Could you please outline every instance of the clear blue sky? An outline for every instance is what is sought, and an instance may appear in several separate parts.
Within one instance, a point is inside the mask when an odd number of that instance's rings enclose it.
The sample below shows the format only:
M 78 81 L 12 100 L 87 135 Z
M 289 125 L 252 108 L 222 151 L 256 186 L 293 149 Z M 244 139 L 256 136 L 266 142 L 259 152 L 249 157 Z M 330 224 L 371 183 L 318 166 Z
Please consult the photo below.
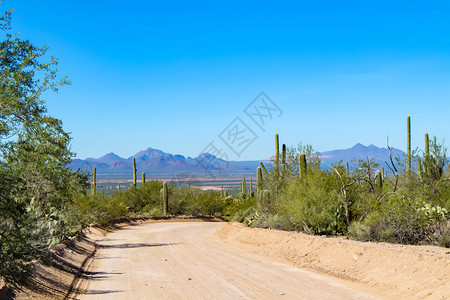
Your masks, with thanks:
M 281 144 L 295 145 L 299 142 L 310 144 L 320 151 L 351 147 L 357 142 L 385 147 L 388 134 L 391 146 L 406 150 L 406 117 L 411 114 L 413 146 L 423 147 L 423 136 L 425 131 L 441 140 L 448 140 L 450 129 L 450 1 L 136 1 L 22 1 L 4 0 L 2 9 L 15 8 L 13 30 L 36 44 L 50 46 L 49 54 L 59 57 L 59 74 L 67 75 L 73 84 L 60 90 L 59 94 L 45 94 L 50 114 L 63 120 L 65 130 L 72 133 L 72 146 L 79 158 L 98 157 L 111 151 L 125 158 L 148 147 L 158 148 L 166 152 L 195 156 L 212 141 L 234 160 L 261 159 L 273 154 L 273 133 L 279 132 Z M 238 158 L 217 136 L 236 118 L 240 117 L 259 136 Z M 284 111 L 282 115 L 268 122 L 264 133 L 242 111 L 262 90 Z

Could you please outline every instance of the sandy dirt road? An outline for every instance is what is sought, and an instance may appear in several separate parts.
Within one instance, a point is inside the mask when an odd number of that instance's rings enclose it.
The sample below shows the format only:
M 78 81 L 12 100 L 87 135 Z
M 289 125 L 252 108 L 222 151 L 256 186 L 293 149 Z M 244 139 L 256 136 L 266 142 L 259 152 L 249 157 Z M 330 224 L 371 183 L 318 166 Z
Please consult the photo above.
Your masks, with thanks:
M 89 299 L 379 299 L 380 295 L 371 295 L 348 282 L 269 260 L 265 257 L 246 252 L 222 241 L 214 233 L 224 225 L 224 223 L 201 223 L 173 222 L 171 223 L 153 223 L 136 226 L 127 226 L 120 230 L 109 234 L 98 242 L 98 249 L 88 269 L 88 280 L 84 280 L 81 285 L 85 291 L 76 298 Z

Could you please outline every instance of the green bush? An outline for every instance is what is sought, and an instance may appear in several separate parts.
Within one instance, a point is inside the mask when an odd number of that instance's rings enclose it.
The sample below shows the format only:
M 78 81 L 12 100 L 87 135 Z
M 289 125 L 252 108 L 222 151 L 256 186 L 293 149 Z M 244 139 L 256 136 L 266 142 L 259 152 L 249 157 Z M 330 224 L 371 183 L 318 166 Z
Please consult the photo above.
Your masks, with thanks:
M 340 197 L 339 190 L 336 186 L 334 177 L 330 172 L 323 170 L 317 169 L 315 170 L 309 170 L 307 178 L 303 179 L 294 179 L 287 187 L 285 191 L 281 196 L 277 211 L 280 216 L 284 216 L 290 224 L 290 227 L 296 230 L 301 230 L 317 234 L 327 234 L 336 233 L 337 225 L 337 213 L 342 203 Z

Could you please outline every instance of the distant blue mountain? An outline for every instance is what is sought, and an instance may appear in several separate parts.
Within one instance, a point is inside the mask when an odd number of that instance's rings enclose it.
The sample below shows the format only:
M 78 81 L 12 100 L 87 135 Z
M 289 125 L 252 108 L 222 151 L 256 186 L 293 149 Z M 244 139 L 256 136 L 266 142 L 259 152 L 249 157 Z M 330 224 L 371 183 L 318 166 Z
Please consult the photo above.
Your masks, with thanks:
M 149 174 L 166 173 L 236 173 L 241 174 L 255 171 L 257 162 L 244 164 L 233 162 L 229 162 L 216 157 L 208 153 L 203 153 L 194 158 L 184 156 L 179 154 L 175 155 L 151 148 L 141 151 L 130 157 L 125 159 L 113 153 L 109 153 L 99 158 L 75 159 L 68 166 L 74 170 L 80 169 L 87 170 L 91 170 L 96 166 L 97 172 L 104 173 L 128 173 L 132 167 L 133 158 L 135 158 L 137 168 L 139 172 L 145 172 Z
M 126 159 L 119 156 L 111 152 L 99 158 L 75 159 L 68 166 L 74 170 L 80 169 L 87 170 L 92 170 L 95 166 L 98 172 L 107 174 L 108 173 L 122 174 L 129 173 L 132 167 L 133 156 L 135 158 L 138 171 L 150 174 L 173 173 L 201 173 L 206 174 L 210 173 L 233 174 L 241 176 L 243 174 L 253 174 L 259 165 L 259 161 L 233 161 L 229 162 L 216 157 L 208 153 L 203 153 L 194 158 L 170 154 L 157 149 L 148 148 Z M 333 150 L 320 153 L 323 167 L 327 168 L 334 162 L 342 160 L 343 163 L 348 162 L 353 165 L 353 161 L 363 160 L 375 158 L 375 162 L 381 165 L 385 165 L 384 161 L 389 161 L 389 150 L 385 148 L 380 148 L 373 145 L 365 146 L 359 143 L 349 149 Z M 402 150 L 393 149 L 392 154 L 395 162 L 395 157 L 403 158 L 405 154 Z M 264 160 L 265 164 L 271 164 L 266 160 Z
M 359 143 L 348 149 L 344 149 L 328 151 L 320 153 L 321 158 L 323 166 L 329 167 L 332 163 L 337 162 L 342 160 L 343 163 L 349 162 L 349 164 L 353 165 L 360 160 L 364 160 L 375 158 L 375 162 L 382 166 L 386 166 L 385 161 L 390 162 L 389 154 L 389 150 L 386 148 L 380 148 L 373 145 L 365 146 Z M 397 157 L 401 159 L 405 157 L 405 153 L 398 149 L 392 149 L 392 157 L 395 164 Z

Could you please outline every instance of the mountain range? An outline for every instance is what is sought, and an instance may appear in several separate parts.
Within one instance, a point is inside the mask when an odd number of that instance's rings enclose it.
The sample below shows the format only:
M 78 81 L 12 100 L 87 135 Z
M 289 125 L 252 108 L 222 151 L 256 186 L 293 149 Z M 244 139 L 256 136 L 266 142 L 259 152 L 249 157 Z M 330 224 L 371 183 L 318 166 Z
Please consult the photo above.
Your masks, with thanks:
M 350 148 L 337 150 L 328 151 L 320 153 L 322 165 L 329 167 L 332 163 L 342 160 L 342 163 L 349 162 L 349 164 L 354 166 L 358 160 L 364 160 L 375 158 L 375 162 L 382 166 L 386 166 L 385 161 L 390 162 L 389 154 L 389 150 L 386 148 L 380 148 L 374 145 L 365 146 L 359 143 Z M 392 157 L 395 164 L 396 162 L 396 158 L 402 158 L 406 156 L 405 152 L 398 149 L 392 149 Z M 397 163 L 396 166 L 398 168 Z
M 127 173 L 131 170 L 133 163 L 133 158 L 135 158 L 137 168 L 139 172 L 144 172 L 150 174 L 173 173 L 220 173 L 245 173 L 251 169 L 254 170 L 259 162 L 255 161 L 251 162 L 229 162 L 208 153 L 203 153 L 194 158 L 182 156 L 178 154 L 174 155 L 157 149 L 149 148 L 139 152 L 128 158 L 123 158 L 111 152 L 99 158 L 74 159 L 68 166 L 74 170 L 80 169 L 85 170 L 91 170 L 96 166 L 97 172 L 104 173 L 114 173 L 116 174 Z
M 72 169 L 92 170 L 96 166 L 97 172 L 107 174 L 111 173 L 118 174 L 122 174 L 129 173 L 132 167 L 134 156 L 138 171 L 150 174 L 185 173 L 218 173 L 232 175 L 253 174 L 259 165 L 259 161 L 226 161 L 208 153 L 203 153 L 194 158 L 182 156 L 178 154 L 174 155 L 157 149 L 148 148 L 128 158 L 123 158 L 111 152 L 99 158 L 75 159 L 68 165 Z M 389 150 L 372 145 L 366 146 L 359 143 L 348 149 L 333 150 L 320 153 L 321 160 L 324 167 L 328 167 L 334 162 L 338 161 L 349 162 L 374 158 L 377 163 L 381 165 L 385 165 L 384 161 L 389 161 Z M 393 158 L 398 157 L 402 158 L 406 154 L 402 151 L 394 148 L 392 151 Z M 271 162 L 266 159 L 265 162 Z

